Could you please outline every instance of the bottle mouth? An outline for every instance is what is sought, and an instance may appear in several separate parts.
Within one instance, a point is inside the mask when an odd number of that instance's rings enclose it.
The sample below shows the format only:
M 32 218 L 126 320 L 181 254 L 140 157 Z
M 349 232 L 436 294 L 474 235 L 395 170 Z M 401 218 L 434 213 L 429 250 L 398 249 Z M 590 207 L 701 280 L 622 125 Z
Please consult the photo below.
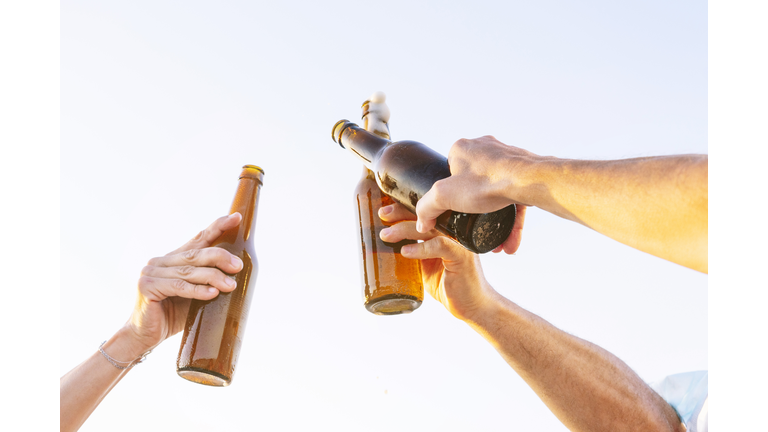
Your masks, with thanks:
M 263 169 L 261 167 L 254 165 L 248 165 L 243 165 L 239 179 L 247 178 L 249 179 L 253 179 L 257 181 L 263 185 L 263 178 L 265 174 Z
M 247 164 L 242 167 L 244 169 L 254 169 L 260 172 L 262 173 L 260 174 L 265 174 L 264 170 L 261 167 L 254 165 Z
M 333 141 L 339 144 L 343 148 L 345 148 L 341 141 L 341 136 L 344 130 L 349 126 L 355 124 L 345 119 L 342 119 L 335 124 L 332 130 L 332 137 Z

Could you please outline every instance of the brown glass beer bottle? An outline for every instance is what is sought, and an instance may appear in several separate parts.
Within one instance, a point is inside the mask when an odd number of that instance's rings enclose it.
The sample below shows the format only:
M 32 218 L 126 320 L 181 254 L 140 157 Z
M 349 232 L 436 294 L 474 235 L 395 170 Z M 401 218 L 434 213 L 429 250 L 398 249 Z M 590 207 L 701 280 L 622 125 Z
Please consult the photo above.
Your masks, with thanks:
M 356 155 L 367 167 L 375 173 L 375 178 L 382 191 L 414 213 L 418 200 L 426 194 L 434 183 L 451 175 L 447 159 L 425 145 L 414 141 L 402 141 L 394 142 L 369 132 L 346 119 L 335 123 L 332 133 L 333 140 Z M 474 253 L 486 253 L 501 245 L 508 237 L 513 227 L 517 209 L 513 204 L 495 212 L 482 214 L 472 214 L 448 211 L 438 217 L 436 228 Z
M 367 310 L 378 315 L 392 315 L 410 313 L 421 305 L 424 296 L 420 261 L 406 258 L 401 255 L 400 250 L 403 245 L 416 243 L 416 240 L 406 240 L 396 243 L 384 242 L 379 236 L 382 229 L 391 225 L 381 221 L 378 215 L 379 208 L 395 203 L 392 199 L 382 192 L 376 182 L 373 172 L 364 166 L 362 176 L 355 190 L 355 210 L 359 222 L 361 270 L 363 285 L 364 304 Z M 389 140 L 388 115 L 383 93 L 378 92 L 363 104 L 363 117 L 366 130 Z
M 239 212 L 242 216 L 240 225 L 225 232 L 214 242 L 213 246 L 222 248 L 239 257 L 243 263 L 243 269 L 230 277 L 236 281 L 237 287 L 234 291 L 227 293 L 221 292 L 216 298 L 206 301 L 192 299 L 190 306 L 177 361 L 177 372 L 181 377 L 197 383 L 214 386 L 226 386 L 230 384 L 235 370 L 258 271 L 258 265 L 253 244 L 253 233 L 255 226 L 259 195 L 263 181 L 264 171 L 257 166 L 245 165 L 240 175 L 238 187 L 229 213 Z

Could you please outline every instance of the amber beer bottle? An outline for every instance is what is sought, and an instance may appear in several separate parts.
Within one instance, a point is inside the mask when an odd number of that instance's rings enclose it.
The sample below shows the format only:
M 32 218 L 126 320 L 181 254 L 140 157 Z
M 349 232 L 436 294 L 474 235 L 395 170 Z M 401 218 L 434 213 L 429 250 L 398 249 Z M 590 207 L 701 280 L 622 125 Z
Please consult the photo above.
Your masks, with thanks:
M 354 192 L 356 215 L 359 221 L 361 272 L 363 287 L 364 306 L 369 311 L 378 315 L 392 315 L 410 313 L 421 305 L 424 296 L 420 261 L 403 257 L 399 251 L 403 245 L 416 243 L 416 240 L 406 240 L 396 243 L 383 242 L 379 235 L 382 229 L 390 225 L 381 221 L 378 215 L 379 208 L 395 203 L 392 199 L 381 191 L 375 180 L 374 173 L 364 166 L 362 176 Z M 389 129 L 387 123 L 389 117 L 383 93 L 377 92 L 363 104 L 363 117 L 366 130 L 389 140 Z
M 394 142 L 369 132 L 346 120 L 341 120 L 334 125 L 332 136 L 335 142 L 348 149 L 375 173 L 375 178 L 381 190 L 415 214 L 416 204 L 429 190 L 434 183 L 451 175 L 447 159 L 425 145 L 414 141 L 402 141 Z M 508 237 L 513 227 L 517 208 L 513 204 L 495 212 L 482 214 L 472 214 L 448 211 L 437 218 L 436 228 L 474 253 L 486 253 L 501 245 Z
M 259 195 L 263 181 L 264 171 L 257 166 L 245 165 L 240 175 L 238 187 L 229 213 L 239 212 L 242 216 L 241 224 L 223 233 L 212 245 L 228 251 L 242 260 L 244 269 L 230 277 L 236 281 L 237 287 L 234 291 L 227 293 L 221 292 L 216 298 L 206 301 L 192 299 L 187 318 L 177 361 L 177 372 L 181 377 L 197 383 L 214 386 L 226 386 L 230 384 L 236 367 L 258 270 L 258 265 L 253 244 L 253 233 L 255 226 Z

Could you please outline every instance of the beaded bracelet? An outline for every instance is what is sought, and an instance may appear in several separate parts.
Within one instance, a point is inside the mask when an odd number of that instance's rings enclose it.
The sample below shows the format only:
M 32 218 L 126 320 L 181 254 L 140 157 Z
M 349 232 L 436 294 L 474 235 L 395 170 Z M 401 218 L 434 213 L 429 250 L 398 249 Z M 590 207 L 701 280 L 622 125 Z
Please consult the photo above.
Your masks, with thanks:
M 105 340 L 99 347 L 99 350 L 104 357 L 114 366 L 119 369 L 124 370 L 129 368 L 137 364 L 142 363 L 151 352 L 152 350 L 145 352 L 138 360 L 134 360 L 126 362 L 119 361 L 111 357 L 104 351 L 102 347 L 106 342 Z M 122 366 L 117 363 L 124 364 L 128 366 Z

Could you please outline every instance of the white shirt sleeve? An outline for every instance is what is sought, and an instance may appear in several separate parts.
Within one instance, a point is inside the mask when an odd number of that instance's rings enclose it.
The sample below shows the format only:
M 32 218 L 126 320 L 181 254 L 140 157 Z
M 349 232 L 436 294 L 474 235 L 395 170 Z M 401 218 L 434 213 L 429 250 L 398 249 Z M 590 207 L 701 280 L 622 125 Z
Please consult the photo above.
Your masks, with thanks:
M 708 432 L 708 371 L 696 371 L 670 375 L 659 381 L 649 384 L 655 391 L 676 410 L 679 416 L 690 432 Z

